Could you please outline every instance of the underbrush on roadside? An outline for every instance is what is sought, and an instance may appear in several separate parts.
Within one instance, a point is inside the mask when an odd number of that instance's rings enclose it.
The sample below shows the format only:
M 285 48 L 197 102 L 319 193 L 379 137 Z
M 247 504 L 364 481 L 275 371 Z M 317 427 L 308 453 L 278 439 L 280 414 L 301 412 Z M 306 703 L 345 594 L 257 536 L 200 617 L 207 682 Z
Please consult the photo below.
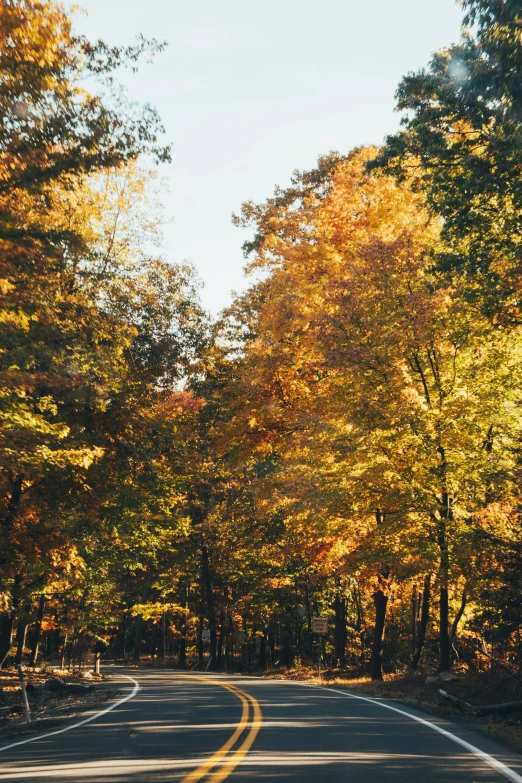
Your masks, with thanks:
M 11 730 L 29 730 L 36 725 L 40 726 L 43 720 L 60 720 L 92 707 L 115 696 L 117 691 L 106 686 L 94 687 L 94 683 L 102 683 L 106 678 L 90 673 L 71 673 L 37 667 L 31 668 L 27 667 L 24 671 L 27 693 L 31 714 L 31 724 L 27 724 L 20 681 L 17 671 L 10 669 L 0 671 L 0 735 L 9 734 Z

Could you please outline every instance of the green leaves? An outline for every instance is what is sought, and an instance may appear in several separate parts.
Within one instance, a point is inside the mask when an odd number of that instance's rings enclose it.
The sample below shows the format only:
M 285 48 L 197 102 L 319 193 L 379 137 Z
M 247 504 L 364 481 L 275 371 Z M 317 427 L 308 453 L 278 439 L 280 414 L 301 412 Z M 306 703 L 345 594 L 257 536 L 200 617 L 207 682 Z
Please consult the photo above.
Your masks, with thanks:
M 135 48 L 118 49 L 75 36 L 68 16 L 60 3 L 25 0 L 4 5 L 0 14 L 0 104 L 4 109 L 0 123 L 0 340 L 0 594 L 38 579 L 51 590 L 72 596 L 64 610 L 71 610 L 80 626 L 93 632 L 110 624 L 122 573 L 139 574 L 157 568 L 164 553 L 186 538 L 187 446 L 199 407 L 192 393 L 182 390 L 206 338 L 206 319 L 198 300 L 198 282 L 191 267 L 169 264 L 154 255 L 161 242 L 159 226 L 161 208 L 153 173 L 140 168 L 135 158 L 145 152 L 164 160 L 169 152 L 159 144 L 160 124 L 154 110 L 146 106 L 142 113 L 116 102 L 110 94 L 115 69 L 161 50 L 161 45 L 141 39 Z M 84 91 L 82 80 L 89 74 L 105 81 L 97 96 Z M 27 105 L 27 114 L 15 111 L 20 101 Z
M 487 313 L 503 320 L 519 322 L 519 298 L 522 263 L 521 225 L 522 203 L 522 46 L 520 39 L 522 13 L 519 3 L 506 0 L 470 0 L 463 5 L 467 11 L 464 23 L 474 25 L 471 31 L 464 30 L 460 44 L 435 54 L 428 69 L 404 77 L 397 91 L 397 108 L 405 112 L 402 131 L 388 138 L 381 154 L 370 165 L 401 176 L 412 176 L 414 186 L 422 189 L 432 210 L 444 219 L 443 234 L 446 244 L 437 254 L 440 268 L 468 274 L 467 288 L 470 298 L 480 299 Z

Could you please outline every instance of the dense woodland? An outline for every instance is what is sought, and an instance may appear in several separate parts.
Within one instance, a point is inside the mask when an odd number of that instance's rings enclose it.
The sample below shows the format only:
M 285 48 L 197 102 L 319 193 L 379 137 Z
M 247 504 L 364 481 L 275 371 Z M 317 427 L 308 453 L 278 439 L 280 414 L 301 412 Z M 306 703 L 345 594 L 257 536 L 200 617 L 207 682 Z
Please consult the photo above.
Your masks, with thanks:
M 198 303 L 199 282 L 192 268 L 165 260 L 161 253 L 161 189 L 154 166 L 169 159 L 160 120 L 152 108 L 132 105 L 118 85 L 117 73 L 153 56 L 164 44 L 143 39 L 123 50 L 76 35 L 70 13 L 56 0 L 2 0 L 0 18 L 0 666 L 62 658 L 62 666 L 75 665 L 104 645 L 107 658 L 246 671 L 319 662 L 369 673 L 375 680 L 390 672 L 477 667 L 477 650 L 522 670 L 522 9 L 520 0 L 464 0 L 461 42 L 436 54 L 424 70 L 406 75 L 396 92 L 402 127 L 379 148 L 368 147 L 320 156 L 316 170 L 297 173 L 262 204 L 246 203 L 235 221 L 251 230 L 244 249 L 252 286 L 213 322 Z M 313 635 L 312 616 L 329 617 L 329 634 Z

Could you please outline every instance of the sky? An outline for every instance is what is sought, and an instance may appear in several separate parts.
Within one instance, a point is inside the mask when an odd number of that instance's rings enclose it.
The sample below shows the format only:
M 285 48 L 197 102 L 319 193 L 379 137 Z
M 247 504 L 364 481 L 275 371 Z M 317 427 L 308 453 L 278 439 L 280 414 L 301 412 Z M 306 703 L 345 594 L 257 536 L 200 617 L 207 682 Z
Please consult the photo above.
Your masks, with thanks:
M 271 195 L 276 184 L 286 187 L 293 171 L 313 169 L 319 155 L 335 150 L 345 153 L 355 145 L 378 144 L 398 127 L 400 117 L 394 110 L 394 94 L 401 76 L 426 65 L 433 52 L 458 40 L 462 12 L 455 0 L 233 0 L 79 0 L 86 13 L 77 16 L 76 29 L 91 37 L 115 44 L 129 44 L 139 33 L 169 42 L 167 49 L 150 65 L 143 65 L 137 75 L 126 71 L 121 78 L 132 99 L 153 104 L 158 109 L 166 129 L 166 141 L 172 145 L 172 163 L 160 171 L 167 182 L 163 255 L 173 262 L 192 261 L 204 283 L 202 302 L 214 315 L 231 302 L 232 290 L 241 291 L 248 285 L 241 246 L 248 233 L 231 225 L 232 212 L 238 213 L 244 200 L 263 201 Z

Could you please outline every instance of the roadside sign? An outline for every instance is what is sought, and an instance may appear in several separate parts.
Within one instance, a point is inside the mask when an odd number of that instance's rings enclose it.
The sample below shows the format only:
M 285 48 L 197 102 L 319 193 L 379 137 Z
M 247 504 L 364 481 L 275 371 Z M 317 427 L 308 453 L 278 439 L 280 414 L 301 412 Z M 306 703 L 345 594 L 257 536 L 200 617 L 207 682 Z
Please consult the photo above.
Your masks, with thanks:
M 312 617 L 312 632 L 318 634 L 328 634 L 328 618 L 324 617 Z
M 211 637 L 210 630 L 202 630 L 202 634 L 201 637 L 203 642 L 210 642 Z

